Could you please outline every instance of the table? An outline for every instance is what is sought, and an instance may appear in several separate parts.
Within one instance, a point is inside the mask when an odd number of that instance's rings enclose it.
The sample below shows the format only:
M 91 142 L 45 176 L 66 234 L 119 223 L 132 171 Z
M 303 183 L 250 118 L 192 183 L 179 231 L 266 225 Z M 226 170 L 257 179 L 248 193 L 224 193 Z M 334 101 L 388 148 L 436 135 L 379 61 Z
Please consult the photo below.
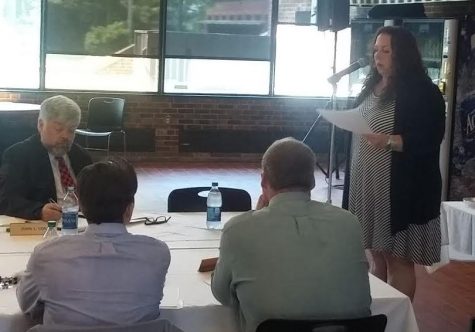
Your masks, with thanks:
M 197 271 L 201 259 L 217 256 L 219 252 L 219 240 L 221 232 L 205 229 L 205 213 L 169 213 L 172 217 L 168 224 L 148 226 L 141 224 L 129 225 L 129 232 L 137 234 L 144 234 L 158 238 L 167 242 L 171 250 L 171 263 L 167 276 L 165 288 L 165 295 L 161 311 L 161 317 L 168 319 L 174 324 L 185 331 L 208 332 L 238 332 L 238 327 L 233 313 L 229 308 L 219 305 L 211 293 L 210 286 L 211 273 L 201 273 Z M 387 332 L 419 332 L 411 303 L 405 295 L 378 279 L 370 275 L 371 294 L 373 299 L 371 309 L 373 314 L 385 314 L 388 318 Z M 35 244 L 39 242 L 41 236 L 9 237 L 4 231 L 0 230 L 0 275 L 11 275 L 23 269 Z M 0 290 L 0 332 L 23 332 L 29 327 L 29 323 L 19 311 L 14 289 Z M 228 220 L 233 213 L 223 213 L 223 220 Z
M 454 259 L 465 260 L 475 260 L 475 209 L 470 207 L 465 203 L 461 201 L 448 201 L 441 204 L 441 227 L 442 233 L 448 241 L 450 252 L 450 257 Z

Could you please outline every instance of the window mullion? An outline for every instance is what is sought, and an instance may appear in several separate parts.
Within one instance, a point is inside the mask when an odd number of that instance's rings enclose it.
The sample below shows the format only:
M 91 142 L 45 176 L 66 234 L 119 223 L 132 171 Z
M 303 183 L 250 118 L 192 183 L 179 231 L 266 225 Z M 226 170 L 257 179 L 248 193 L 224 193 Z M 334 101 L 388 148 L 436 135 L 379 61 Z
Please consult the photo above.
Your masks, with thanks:
M 278 19 L 279 7 L 278 9 L 279 4 L 279 0 L 272 0 L 271 27 L 271 44 L 270 67 L 269 76 L 270 74 L 269 81 L 269 95 L 272 96 L 274 95 L 275 75 L 276 50 L 276 38 Z

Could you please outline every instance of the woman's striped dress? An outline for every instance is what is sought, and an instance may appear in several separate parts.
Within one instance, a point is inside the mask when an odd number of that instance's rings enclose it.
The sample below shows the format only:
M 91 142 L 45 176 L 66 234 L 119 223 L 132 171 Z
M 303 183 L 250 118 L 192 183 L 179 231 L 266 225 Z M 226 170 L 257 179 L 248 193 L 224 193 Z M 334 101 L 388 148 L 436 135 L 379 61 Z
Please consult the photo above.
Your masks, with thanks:
M 390 199 L 391 185 L 390 179 L 391 175 L 391 151 L 376 148 L 372 146 L 362 137 L 354 134 L 353 139 L 349 198 L 349 210 L 357 216 L 362 226 L 364 246 L 368 249 L 390 253 L 395 256 L 407 259 L 418 264 L 429 265 L 440 260 L 440 219 L 436 218 L 423 225 L 410 224 L 408 228 L 395 234 L 391 234 L 391 203 Z M 359 108 L 374 133 L 392 134 L 394 122 L 395 101 L 382 103 L 378 97 L 371 93 L 362 103 Z

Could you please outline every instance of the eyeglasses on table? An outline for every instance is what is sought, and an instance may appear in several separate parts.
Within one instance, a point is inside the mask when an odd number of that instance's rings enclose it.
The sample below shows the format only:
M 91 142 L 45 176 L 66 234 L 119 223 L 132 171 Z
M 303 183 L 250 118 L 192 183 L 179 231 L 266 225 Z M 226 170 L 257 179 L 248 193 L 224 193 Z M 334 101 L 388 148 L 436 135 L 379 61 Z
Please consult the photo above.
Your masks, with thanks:
M 159 216 L 155 217 L 140 217 L 131 219 L 131 221 L 136 222 L 141 222 L 143 221 L 145 225 L 155 225 L 167 223 L 171 218 L 171 216 Z
M 0 289 L 7 289 L 12 287 L 18 283 L 18 278 L 17 276 L 9 277 L 1 277 L 0 275 Z

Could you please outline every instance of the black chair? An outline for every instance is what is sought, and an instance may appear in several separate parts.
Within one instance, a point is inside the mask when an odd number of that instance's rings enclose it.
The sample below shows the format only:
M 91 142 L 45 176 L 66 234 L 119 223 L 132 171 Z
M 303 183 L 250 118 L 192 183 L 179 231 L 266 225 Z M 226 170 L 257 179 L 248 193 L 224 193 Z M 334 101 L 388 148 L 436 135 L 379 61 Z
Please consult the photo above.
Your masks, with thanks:
M 274 319 L 267 320 L 263 322 L 257 327 L 256 332 L 384 332 L 387 322 L 387 317 L 383 314 L 378 315 L 353 319 L 327 320 L 296 320 Z
M 122 136 L 123 142 L 123 152 L 125 157 L 126 151 L 126 133 L 123 128 L 123 115 L 125 100 L 121 98 L 95 97 L 89 101 L 88 110 L 87 128 L 83 129 L 76 129 L 76 134 L 82 136 L 86 136 L 86 144 L 85 148 L 89 150 L 106 151 L 109 156 L 111 135 L 119 132 Z M 107 148 L 89 147 L 89 137 L 103 137 L 107 138 Z
M 210 189 L 210 187 L 192 187 L 188 188 L 182 188 L 173 190 L 168 197 L 168 212 L 205 212 L 207 208 L 206 199 L 207 201 L 207 193 Z M 251 197 L 247 191 L 240 189 L 221 187 L 219 187 L 222 197 L 222 211 L 234 212 L 237 211 L 247 211 L 251 210 Z M 201 197 L 198 193 L 204 192 Z

